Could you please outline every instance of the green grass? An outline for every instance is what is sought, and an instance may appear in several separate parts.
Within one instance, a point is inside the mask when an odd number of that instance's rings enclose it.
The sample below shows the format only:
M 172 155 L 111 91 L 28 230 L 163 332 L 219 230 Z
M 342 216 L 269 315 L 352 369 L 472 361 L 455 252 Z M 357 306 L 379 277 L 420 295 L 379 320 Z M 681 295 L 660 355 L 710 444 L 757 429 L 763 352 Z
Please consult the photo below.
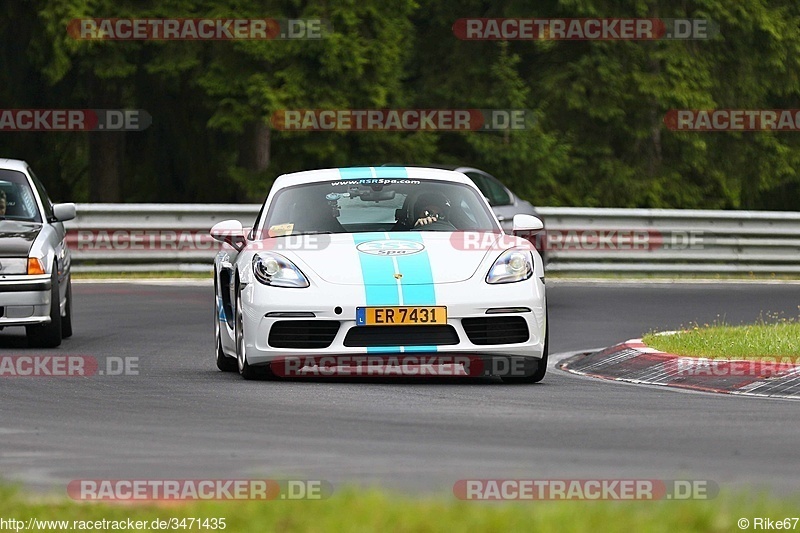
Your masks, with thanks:
M 274 531 L 355 532 L 390 531 L 406 532 L 463 531 L 486 532 L 529 531 L 546 532 L 677 532 L 718 532 L 739 531 L 736 520 L 744 518 L 767 517 L 774 520 L 797 515 L 797 499 L 785 500 L 762 497 L 722 495 L 712 501 L 556 501 L 501 503 L 459 501 L 449 494 L 423 500 L 376 490 L 344 490 L 323 501 L 238 501 L 204 502 L 173 505 L 133 505 L 80 503 L 65 499 L 36 499 L 4 487 L 0 492 L 0 517 L 26 520 L 31 517 L 47 520 L 69 520 L 71 529 L 73 520 L 145 520 L 179 518 L 225 518 L 227 532 Z
M 661 351 L 678 355 L 709 358 L 742 359 L 776 359 L 780 362 L 789 362 L 800 363 L 800 323 L 795 319 L 779 319 L 774 315 L 770 323 L 760 320 L 756 324 L 734 326 L 723 323 L 696 325 L 677 333 L 668 335 L 648 334 L 643 337 L 643 341 L 649 346 Z

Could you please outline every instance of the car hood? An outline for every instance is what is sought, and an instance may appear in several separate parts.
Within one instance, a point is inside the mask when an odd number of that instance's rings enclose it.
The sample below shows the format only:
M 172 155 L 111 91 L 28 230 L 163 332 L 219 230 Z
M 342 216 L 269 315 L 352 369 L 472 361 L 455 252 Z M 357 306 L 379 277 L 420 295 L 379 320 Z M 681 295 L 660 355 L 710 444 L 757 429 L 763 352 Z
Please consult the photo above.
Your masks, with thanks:
M 0 220 L 0 257 L 27 257 L 31 247 L 34 241 L 41 230 L 42 224 L 38 223 L 10 220 Z
M 495 233 L 472 234 L 465 240 L 463 232 L 401 232 L 379 233 L 340 234 L 315 235 L 314 246 L 310 240 L 304 243 L 302 250 L 275 250 L 293 261 L 303 271 L 309 270 L 328 283 L 348 285 L 409 285 L 459 282 L 472 278 L 488 254 L 499 256 L 502 250 L 495 245 L 498 241 L 516 243 L 517 238 Z

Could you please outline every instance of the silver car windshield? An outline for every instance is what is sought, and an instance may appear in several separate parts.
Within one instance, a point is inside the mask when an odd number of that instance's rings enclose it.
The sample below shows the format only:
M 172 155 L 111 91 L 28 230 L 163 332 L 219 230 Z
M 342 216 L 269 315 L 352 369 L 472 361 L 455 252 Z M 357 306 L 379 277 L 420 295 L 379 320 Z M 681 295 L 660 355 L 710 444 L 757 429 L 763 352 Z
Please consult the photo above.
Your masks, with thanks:
M 464 184 L 434 180 L 397 180 L 401 183 L 379 184 L 368 184 L 371 180 L 346 182 L 321 182 L 288 187 L 277 193 L 258 229 L 257 238 L 318 233 L 353 233 L 383 231 L 501 231 L 484 200 L 476 190 Z
M 36 200 L 27 178 L 23 173 L 17 171 L 5 170 L 0 170 L 0 219 L 14 220 L 36 222 L 41 222 L 41 217 L 38 209 Z

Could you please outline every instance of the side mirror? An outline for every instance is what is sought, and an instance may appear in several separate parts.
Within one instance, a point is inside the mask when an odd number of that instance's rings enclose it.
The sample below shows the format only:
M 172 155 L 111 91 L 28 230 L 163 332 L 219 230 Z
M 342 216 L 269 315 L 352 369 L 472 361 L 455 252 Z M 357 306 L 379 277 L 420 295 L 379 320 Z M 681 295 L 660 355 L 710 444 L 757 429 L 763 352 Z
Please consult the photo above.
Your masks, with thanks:
M 60 222 L 63 222 L 74 219 L 76 216 L 76 205 L 73 203 L 59 203 L 53 205 L 53 215 L 56 220 Z
M 245 242 L 243 226 L 238 220 L 226 220 L 218 223 L 213 226 L 210 231 L 210 235 L 215 239 L 221 242 L 229 244 L 238 251 L 241 251 Z
M 534 216 L 526 214 L 516 214 L 513 218 L 513 232 L 516 236 L 517 233 L 534 234 L 539 232 L 544 229 L 544 225 L 540 219 Z

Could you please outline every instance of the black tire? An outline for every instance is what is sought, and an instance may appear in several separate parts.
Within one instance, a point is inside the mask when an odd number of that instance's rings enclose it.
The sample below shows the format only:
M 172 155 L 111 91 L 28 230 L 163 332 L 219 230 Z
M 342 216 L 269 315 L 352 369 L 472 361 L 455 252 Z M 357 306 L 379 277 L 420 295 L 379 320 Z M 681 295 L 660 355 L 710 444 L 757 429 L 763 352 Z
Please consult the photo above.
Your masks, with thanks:
M 546 317 L 546 326 L 544 347 L 542 357 L 539 361 L 536 370 L 529 375 L 521 376 L 502 377 L 503 383 L 516 384 L 531 384 L 540 382 L 545 377 L 547 366 L 549 351 L 549 321 Z
M 248 362 L 246 356 L 246 348 L 244 338 L 243 318 L 241 308 L 241 293 L 237 282 L 235 289 L 236 296 L 235 301 L 235 337 L 236 343 L 237 365 L 239 373 L 244 380 L 255 380 L 261 377 L 258 372 L 251 367 Z
M 62 339 L 71 337 L 73 333 L 72 324 L 72 302 L 71 279 L 68 282 L 66 294 L 65 315 L 61 319 L 61 333 Z
M 29 346 L 40 348 L 52 348 L 57 347 L 61 344 L 62 338 L 62 322 L 60 312 L 60 300 L 57 268 L 53 264 L 53 271 L 51 277 L 51 294 L 50 315 L 51 321 L 47 324 L 26 326 L 26 330 Z

